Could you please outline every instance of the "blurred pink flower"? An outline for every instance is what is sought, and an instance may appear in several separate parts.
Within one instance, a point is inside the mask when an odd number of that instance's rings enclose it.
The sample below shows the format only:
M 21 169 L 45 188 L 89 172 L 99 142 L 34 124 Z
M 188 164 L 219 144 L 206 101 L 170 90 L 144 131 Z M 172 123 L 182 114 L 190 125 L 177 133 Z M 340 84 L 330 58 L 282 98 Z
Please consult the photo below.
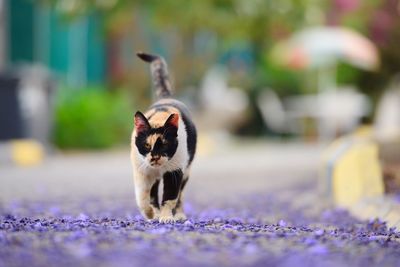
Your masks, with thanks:
M 394 25 L 394 20 L 393 16 L 384 10 L 380 10 L 375 12 L 371 20 L 371 24 L 370 28 L 371 38 L 379 45 L 384 45 L 388 40 L 390 34 Z
M 347 12 L 353 11 L 359 8 L 360 4 L 360 1 L 358 0 L 333 0 L 333 3 L 335 7 L 338 11 Z

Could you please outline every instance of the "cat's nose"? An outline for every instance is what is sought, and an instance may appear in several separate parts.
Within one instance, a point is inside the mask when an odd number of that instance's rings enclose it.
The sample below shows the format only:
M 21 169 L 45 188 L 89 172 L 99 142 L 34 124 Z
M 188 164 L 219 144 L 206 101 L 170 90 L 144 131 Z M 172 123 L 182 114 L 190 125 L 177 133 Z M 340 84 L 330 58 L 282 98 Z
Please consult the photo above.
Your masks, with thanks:
M 156 161 L 156 162 L 162 157 L 158 155 L 156 155 L 158 156 L 154 155 L 156 156 L 152 156 L 151 161 Z

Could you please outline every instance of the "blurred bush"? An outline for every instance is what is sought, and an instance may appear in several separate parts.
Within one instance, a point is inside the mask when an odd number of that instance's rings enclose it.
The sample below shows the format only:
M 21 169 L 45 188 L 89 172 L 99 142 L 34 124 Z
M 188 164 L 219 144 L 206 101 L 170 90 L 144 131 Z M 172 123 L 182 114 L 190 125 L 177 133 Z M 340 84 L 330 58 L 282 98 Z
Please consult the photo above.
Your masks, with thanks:
M 75 90 L 68 89 L 60 90 L 57 101 L 55 116 L 54 143 L 58 147 L 63 149 L 78 148 L 89 148 L 94 149 L 107 148 L 117 144 L 129 144 L 129 138 L 132 127 L 132 110 L 129 99 L 126 94 L 114 92 L 109 92 L 102 88 L 83 88 L 85 89 Z
M 266 57 L 265 63 L 260 64 L 256 78 L 255 90 L 263 90 L 267 87 L 274 89 L 280 96 L 285 96 L 289 95 L 305 93 L 309 92 L 316 88 L 311 88 L 307 87 L 307 71 L 296 71 L 281 67 L 273 63 L 271 59 Z

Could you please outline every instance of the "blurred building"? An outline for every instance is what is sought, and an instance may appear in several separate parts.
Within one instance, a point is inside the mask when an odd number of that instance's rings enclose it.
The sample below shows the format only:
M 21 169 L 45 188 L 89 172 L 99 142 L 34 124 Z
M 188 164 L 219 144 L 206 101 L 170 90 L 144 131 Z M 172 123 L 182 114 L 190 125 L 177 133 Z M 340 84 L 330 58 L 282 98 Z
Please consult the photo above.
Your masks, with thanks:
M 5 41 L 6 52 L 7 56 L 6 61 L 8 66 L 14 66 L 27 63 L 40 63 L 52 70 L 55 74 L 63 77 L 63 82 L 70 86 L 84 86 L 87 84 L 98 84 L 104 82 L 106 75 L 106 41 L 102 34 L 102 28 L 100 26 L 103 20 L 100 14 L 93 13 L 77 18 L 68 18 L 64 15 L 60 13 L 59 8 L 54 8 L 40 4 L 36 1 L 16 0 L 3 0 L 5 19 L 6 36 Z

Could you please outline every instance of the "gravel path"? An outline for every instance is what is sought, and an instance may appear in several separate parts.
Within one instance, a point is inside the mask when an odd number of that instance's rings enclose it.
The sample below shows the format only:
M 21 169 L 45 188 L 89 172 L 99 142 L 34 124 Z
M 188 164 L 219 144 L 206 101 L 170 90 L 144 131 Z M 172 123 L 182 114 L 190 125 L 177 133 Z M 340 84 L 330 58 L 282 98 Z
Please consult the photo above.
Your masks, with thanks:
M 269 146 L 264 150 L 258 146 L 250 149 L 198 158 L 187 196 L 188 201 L 185 205 L 189 221 L 173 224 L 162 224 L 144 221 L 139 215 L 133 201 L 133 190 L 130 178 L 130 167 L 125 152 L 115 154 L 54 157 L 45 166 L 29 170 L 10 168 L 3 169 L 0 184 L 0 267 L 32 266 L 231 266 L 400 266 L 400 233 L 393 229 L 388 229 L 384 223 L 376 220 L 361 222 L 351 217 L 346 211 L 330 207 L 325 198 L 318 196 L 315 181 L 317 151 L 306 147 Z
M 239 201 L 220 204 L 214 207 L 189 203 L 186 207 L 190 220 L 172 225 L 145 221 L 138 215 L 131 201 L 127 199 L 100 200 L 92 199 L 59 207 L 50 202 L 15 202 L 1 208 L 0 223 L 0 266 L 198 266 L 399 266 L 400 252 L 400 233 L 388 228 L 381 221 L 360 222 L 350 217 L 346 211 L 311 205 L 305 201 L 303 206 L 295 205 L 292 200 L 281 195 L 307 198 L 309 187 L 305 186 L 289 193 L 261 194 L 244 197 Z

